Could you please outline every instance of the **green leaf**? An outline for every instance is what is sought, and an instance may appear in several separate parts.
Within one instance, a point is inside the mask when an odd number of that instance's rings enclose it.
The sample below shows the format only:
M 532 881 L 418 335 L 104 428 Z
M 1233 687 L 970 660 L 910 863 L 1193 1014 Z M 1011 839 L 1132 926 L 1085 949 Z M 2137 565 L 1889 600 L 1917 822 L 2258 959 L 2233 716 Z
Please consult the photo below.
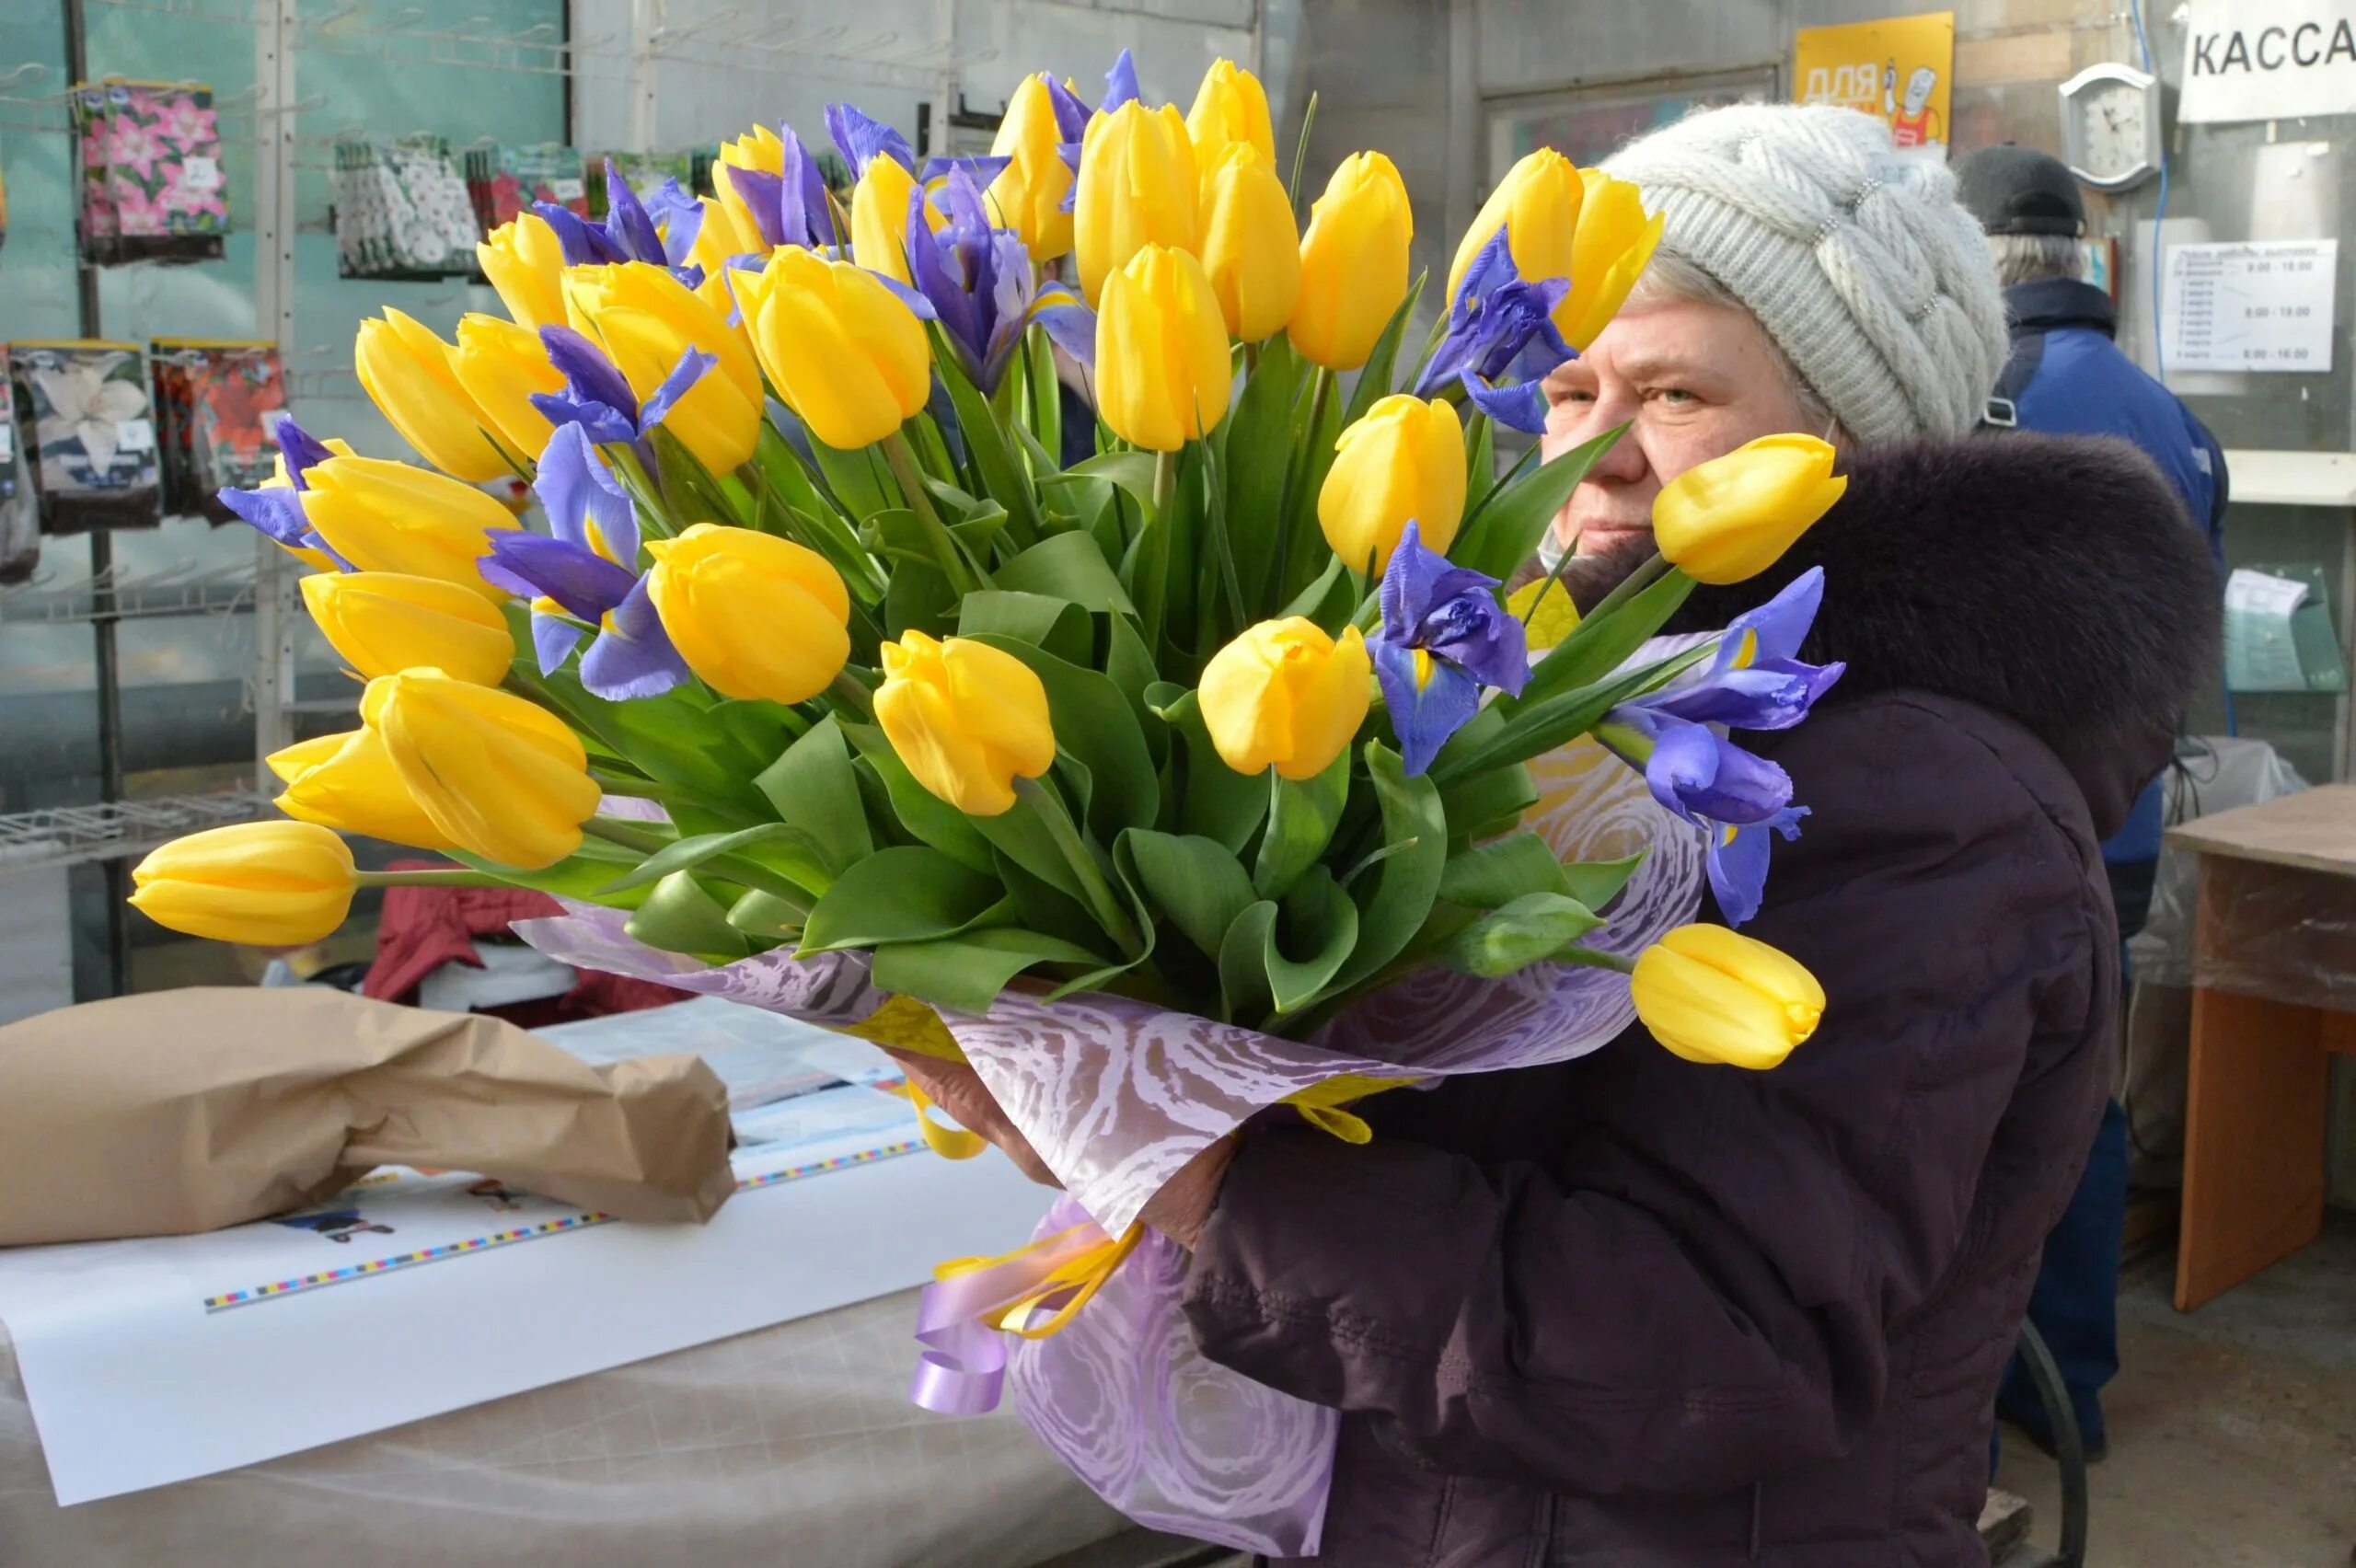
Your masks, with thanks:
M 929 329 L 933 342 L 935 365 L 941 384 L 946 386 L 970 460 L 989 497 L 1003 505 L 1011 518 L 1014 538 L 1026 541 L 1038 539 L 1042 531 L 1037 502 L 1025 469 L 1010 445 L 996 414 L 959 365 L 941 328 L 936 323 Z
M 1594 728 L 1615 706 L 1652 688 L 1666 677 L 1712 653 L 1712 646 L 1705 642 L 1669 660 L 1660 661 L 1617 678 L 1577 688 L 1536 703 L 1517 702 L 1496 738 L 1467 754 L 1443 781 L 1453 782 L 1455 777 L 1509 762 L 1525 761 L 1566 744 Z
M 1141 729 L 1127 698 L 1106 674 L 1060 659 L 1030 644 L 992 633 L 975 640 L 1011 654 L 1032 669 L 1045 690 L 1059 755 L 1070 756 L 1087 768 L 1092 786 L 1086 813 L 1089 826 L 1107 843 L 1124 827 L 1151 827 L 1159 813 L 1159 781 Z
M 805 732 L 806 721 L 791 709 L 766 699 L 722 699 L 710 709 L 710 716 L 742 753 L 752 758 L 774 757 L 790 741 Z
M 805 919 L 800 953 L 803 955 L 891 941 L 917 940 L 953 934 L 988 916 L 1002 901 L 1003 891 L 995 878 L 979 873 L 938 850 L 922 847 L 899 847 L 880 850 L 848 869 L 822 896 Z
M 1616 897 L 1647 858 L 1648 849 L 1618 860 L 1564 862 L 1560 866 L 1566 886 L 1561 890 L 1592 910 L 1602 910 Z
M 733 855 L 737 851 L 765 841 L 784 840 L 787 852 L 772 862 L 783 875 L 813 894 L 823 890 L 831 874 L 816 841 L 804 830 L 780 823 L 768 823 L 733 832 L 699 835 L 674 841 L 609 884 L 603 892 L 613 893 L 650 883 L 674 873 Z M 726 866 L 713 866 L 714 875 L 728 876 Z M 773 842 L 768 847 L 774 852 L 780 847 Z
M 1027 434 L 1033 437 L 1042 455 L 1058 454 L 1061 449 L 1061 408 L 1060 386 L 1054 364 L 1052 346 L 1044 329 L 1034 326 L 1025 329 L 1022 351 Z M 1053 471 L 1057 466 L 1051 455 L 1042 464 L 1035 454 L 1033 458 L 1034 475 Z
M 1151 504 L 1155 460 L 1152 453 L 1140 451 L 1121 451 L 1099 454 L 1061 471 L 1060 482 L 1068 483 L 1083 479 L 1103 479 L 1126 491 L 1138 506 L 1149 508 Z
M 1501 978 L 1534 963 L 1601 925 L 1603 921 L 1580 902 L 1559 894 L 1537 893 L 1517 898 L 1469 924 L 1438 952 L 1438 961 L 1451 968 L 1484 979 Z
M 1269 822 L 1256 859 L 1253 887 L 1265 897 L 1281 897 L 1322 854 L 1339 821 L 1348 790 L 1351 760 L 1345 748 L 1323 772 L 1311 779 L 1294 783 L 1271 771 L 1269 778 Z
M 987 581 L 981 563 L 987 559 L 989 539 L 1005 522 L 995 513 L 974 523 L 944 524 L 937 514 L 928 515 L 895 506 L 873 514 L 862 527 L 862 539 L 895 557 L 898 568 L 918 565 L 947 574 L 941 563 L 945 554 L 977 582 Z
M 1281 334 L 1261 347 L 1258 364 L 1248 378 L 1235 411 L 1224 426 L 1226 462 L 1226 515 L 1236 571 L 1255 613 L 1265 613 L 1275 605 L 1274 567 L 1282 535 L 1285 473 L 1292 456 L 1291 411 L 1306 366 Z
M 954 622 L 960 597 L 947 578 L 928 561 L 903 558 L 892 562 L 890 579 L 883 603 L 885 634 L 895 639 L 912 628 L 938 637 L 947 635 Z
M 991 847 L 1047 885 L 1087 906 L 1087 895 L 1076 870 L 1065 857 L 1053 834 L 1032 809 L 1021 805 L 999 815 L 967 819 Z
M 1121 836 L 1115 846 L 1115 858 L 1149 903 L 1164 914 L 1208 957 L 1217 959 L 1223 938 L 1238 916 L 1255 900 L 1251 881 L 1234 854 L 1215 840 L 1196 836 L 1176 836 L 1133 828 Z
M 1619 667 L 1663 626 L 1692 593 L 1693 579 L 1673 571 L 1613 610 L 1582 620 L 1565 639 L 1541 659 L 1521 696 L 1504 706 L 1507 713 L 1600 680 Z
M 848 451 L 829 446 L 812 432 L 807 435 L 814 463 L 829 487 L 855 524 L 862 524 L 887 508 L 900 505 L 888 471 L 881 456 L 871 448 Z
M 753 781 L 783 822 L 806 832 L 830 872 L 838 872 L 871 853 L 874 847 L 848 744 L 835 719 L 828 715 L 795 741 Z
M 729 907 L 726 917 L 731 927 L 751 938 L 780 940 L 796 940 L 807 911 L 802 906 L 761 890 L 748 890 Z
M 1335 984 L 1345 988 L 1376 973 L 1403 951 L 1423 924 L 1440 888 L 1448 858 L 1448 824 L 1438 791 L 1429 778 L 1406 776 L 1401 755 L 1378 742 L 1369 740 L 1364 751 L 1381 818 L 1384 847 L 1405 846 L 1378 864 L 1378 880 L 1360 902 L 1357 946 Z
M 1069 601 L 1091 612 L 1115 611 L 1129 615 L 1137 614 L 1116 574 L 1089 534 L 1076 531 L 1055 535 L 1022 552 L 991 574 L 998 588 L 1040 594 Z
M 702 889 L 691 872 L 680 870 L 658 881 L 624 927 L 628 935 L 654 948 L 723 963 L 747 955 L 751 950 L 744 935 L 728 923 L 726 908 Z
M 1509 578 L 1537 549 L 1549 525 L 1593 465 L 1627 427 L 1623 424 L 1553 458 L 1496 490 L 1468 522 L 1449 552 L 1452 563 L 1503 580 Z
M 1466 431 L 1467 467 L 1467 508 L 1481 506 L 1497 481 L 1494 446 L 1494 421 L 1484 413 L 1475 411 L 1469 416 Z
M 1352 574 L 1339 557 L 1329 557 L 1325 571 L 1279 612 L 1279 618 L 1299 616 L 1309 619 L 1331 635 L 1336 635 L 1348 624 L 1358 605 L 1359 594 Z
M 1389 321 L 1359 375 L 1341 425 L 1344 430 L 1359 420 L 1379 398 L 1391 394 L 1399 346 L 1408 321 L 1417 306 L 1429 273 L 1420 272 Z
M 1238 915 L 1222 938 L 1217 962 L 1227 1018 L 1239 1021 L 1260 1019 L 1273 1007 L 1273 992 L 1266 956 L 1274 941 L 1275 928 L 1280 915 L 1279 905 L 1272 899 L 1253 903 Z
M 989 844 L 964 814 L 932 794 L 915 780 L 879 730 L 872 726 L 843 723 L 842 730 L 885 790 L 895 818 L 910 835 L 972 869 L 987 874 L 994 869 Z
M 1321 865 L 1311 868 L 1282 900 L 1282 917 L 1265 934 L 1263 956 L 1275 1010 L 1279 1015 L 1297 1013 L 1312 1004 L 1353 961 L 1360 935 L 1359 909 L 1335 882 L 1329 870 Z
M 1158 768 L 1167 755 L 1169 726 L 1153 712 L 1147 699 L 1148 689 L 1160 679 L 1152 656 L 1129 617 L 1115 615 L 1108 618 L 1109 630 L 1105 674 L 1127 699 Z
M 935 1007 L 976 1016 L 984 1016 L 1005 986 L 1022 971 L 1045 963 L 1097 964 L 1100 960 L 1089 951 L 1048 935 L 1011 928 L 996 928 L 946 939 L 884 944 L 875 950 L 871 979 L 879 989 L 910 997 Z
M 1536 802 L 1539 794 L 1528 767 L 1519 763 L 1485 770 L 1441 788 L 1441 800 L 1453 842 L 1481 836 L 1495 824 L 1511 824 L 1524 810 Z
M 1240 857 L 1267 814 L 1271 791 L 1265 776 L 1240 774 L 1228 767 L 1209 738 L 1194 690 L 1185 689 L 1155 709 L 1184 740 L 1185 784 L 1179 799 L 1179 829 L 1184 833 L 1209 837 Z M 1156 694 L 1149 692 L 1149 705 Z
M 641 887 L 613 893 L 607 891 L 618 870 L 626 869 L 639 859 L 637 852 L 587 838 L 579 852 L 549 866 L 532 870 L 517 870 L 456 849 L 444 852 L 453 860 L 495 876 L 507 883 L 609 907 L 634 909 L 646 901 L 647 890 Z
M 1035 593 L 992 589 L 968 594 L 959 605 L 958 635 L 973 639 L 995 635 L 1040 648 L 1068 662 L 1086 663 L 1093 648 L 1092 628 L 1089 613 L 1068 600 Z
M 1439 896 L 1449 903 L 1484 910 L 1495 909 L 1530 893 L 1551 893 L 1565 896 L 1576 896 L 1558 858 L 1542 837 L 1532 832 L 1519 832 L 1449 857 L 1440 885 Z
M 1006 888 L 1015 917 L 1014 924 L 1099 951 L 1100 960 L 1112 951 L 1111 939 L 1080 899 L 1033 873 L 1011 856 L 1002 852 L 996 854 L 997 874 Z

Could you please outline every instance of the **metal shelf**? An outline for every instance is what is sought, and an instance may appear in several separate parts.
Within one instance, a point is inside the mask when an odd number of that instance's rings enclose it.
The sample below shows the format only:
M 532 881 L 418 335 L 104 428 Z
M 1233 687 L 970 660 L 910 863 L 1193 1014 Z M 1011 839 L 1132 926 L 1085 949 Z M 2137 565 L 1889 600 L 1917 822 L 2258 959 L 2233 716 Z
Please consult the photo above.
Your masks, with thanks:
M 238 790 L 137 801 L 119 801 L 0 814 L 0 874 L 39 867 L 52 868 L 142 854 L 177 836 L 204 828 L 268 818 L 276 814 L 271 798 L 255 790 Z
M 0 624 L 87 625 L 99 618 L 96 605 L 100 593 L 110 590 L 115 599 L 111 617 L 118 620 L 160 617 L 237 613 L 250 607 L 255 586 L 253 563 L 211 564 L 184 560 L 141 572 L 114 568 L 64 582 L 40 581 L 0 594 Z

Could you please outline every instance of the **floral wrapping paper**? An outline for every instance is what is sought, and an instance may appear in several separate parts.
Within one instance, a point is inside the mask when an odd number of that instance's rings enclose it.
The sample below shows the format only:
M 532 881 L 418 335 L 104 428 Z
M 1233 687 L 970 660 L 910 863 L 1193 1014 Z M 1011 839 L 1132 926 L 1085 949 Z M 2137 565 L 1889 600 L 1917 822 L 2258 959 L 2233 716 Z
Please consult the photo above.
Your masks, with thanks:
M 444 137 L 416 134 L 386 142 L 358 138 L 339 142 L 335 148 L 334 219 L 341 274 L 347 277 L 436 277 L 468 274 L 475 267 L 474 247 L 482 236 L 466 182 L 459 175 Z
M 192 342 L 159 339 L 149 345 L 162 459 L 162 502 L 167 513 L 202 515 L 219 525 L 236 516 L 216 496 L 222 488 L 252 489 L 271 478 L 277 450 L 272 430 L 285 405 L 285 391 L 276 347 L 267 343 Z
M 160 522 L 158 447 L 145 355 L 135 344 L 84 341 L 15 345 L 10 364 L 19 432 L 31 441 L 42 532 L 71 533 L 99 527 L 149 526 Z
M 86 252 L 95 260 L 198 259 L 220 255 L 219 239 L 230 227 L 218 123 L 209 86 L 116 82 L 83 87 L 75 96 L 83 175 L 81 228 Z

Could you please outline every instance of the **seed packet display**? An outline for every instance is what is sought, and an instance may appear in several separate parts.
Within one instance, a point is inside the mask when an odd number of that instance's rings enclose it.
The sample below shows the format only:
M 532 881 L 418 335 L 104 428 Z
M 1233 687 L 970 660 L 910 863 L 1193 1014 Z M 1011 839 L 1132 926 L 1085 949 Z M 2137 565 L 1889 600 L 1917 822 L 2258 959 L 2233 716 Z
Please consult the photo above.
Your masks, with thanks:
M 434 278 L 468 272 L 474 265 L 474 247 L 480 236 L 470 197 L 444 138 L 422 133 L 385 142 L 352 137 L 336 144 L 335 222 L 341 273 L 348 277 Z
M 158 446 L 145 356 L 137 344 L 91 340 L 13 344 L 11 366 L 18 432 L 29 444 L 29 461 L 38 490 L 41 532 L 53 534 L 155 525 L 160 519 Z
M 167 513 L 202 515 L 219 525 L 235 517 L 216 498 L 221 488 L 254 489 L 271 476 L 276 451 L 275 424 L 284 411 L 284 386 L 276 348 L 271 343 L 237 340 L 157 340 L 150 345 L 162 458 L 163 507 Z
M 0 391 L 0 584 L 16 584 L 29 580 L 39 561 L 40 545 L 38 511 L 23 442 L 19 438 L 13 395 Z M 9 350 L 0 344 L 0 390 L 8 386 Z
M 487 232 L 542 202 L 562 206 L 585 218 L 590 215 L 581 156 L 576 148 L 557 142 L 525 145 L 503 144 L 468 149 L 466 156 L 466 180 L 479 225 Z
M 211 88 L 202 85 L 112 81 L 78 88 L 75 97 L 83 170 L 82 238 L 87 258 L 99 263 L 137 260 L 183 261 L 218 259 L 229 223 L 219 131 Z

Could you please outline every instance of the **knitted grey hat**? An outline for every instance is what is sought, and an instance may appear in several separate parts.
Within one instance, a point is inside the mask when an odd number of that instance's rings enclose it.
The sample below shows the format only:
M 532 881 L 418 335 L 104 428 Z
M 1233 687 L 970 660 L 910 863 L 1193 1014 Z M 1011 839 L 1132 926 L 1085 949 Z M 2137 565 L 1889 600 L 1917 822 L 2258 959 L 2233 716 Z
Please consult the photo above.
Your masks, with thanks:
M 1918 434 L 1958 435 L 1975 426 L 2008 353 L 2006 314 L 1981 226 L 1957 201 L 1955 182 L 1944 165 L 1899 156 L 1884 122 L 1855 111 L 1828 107 L 1738 105 L 1699 113 L 1630 144 L 1603 166 L 1611 174 L 1640 185 L 1647 209 L 1666 214 L 1662 246 L 1700 267 L 1744 303 L 1855 440 L 1870 448 Z

